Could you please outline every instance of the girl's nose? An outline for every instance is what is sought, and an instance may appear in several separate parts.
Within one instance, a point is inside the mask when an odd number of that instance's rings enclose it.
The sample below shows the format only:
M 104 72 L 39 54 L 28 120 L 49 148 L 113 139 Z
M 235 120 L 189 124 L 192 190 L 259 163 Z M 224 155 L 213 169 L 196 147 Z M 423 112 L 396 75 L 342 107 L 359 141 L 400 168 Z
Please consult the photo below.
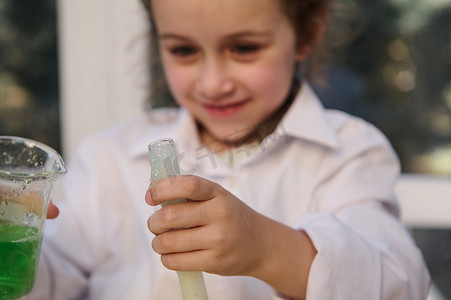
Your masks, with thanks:
M 232 94 L 235 88 L 234 82 L 229 74 L 227 69 L 225 65 L 219 61 L 215 60 L 205 61 L 200 70 L 199 75 L 197 82 L 197 90 L 199 94 L 203 99 L 208 100 L 220 100 Z

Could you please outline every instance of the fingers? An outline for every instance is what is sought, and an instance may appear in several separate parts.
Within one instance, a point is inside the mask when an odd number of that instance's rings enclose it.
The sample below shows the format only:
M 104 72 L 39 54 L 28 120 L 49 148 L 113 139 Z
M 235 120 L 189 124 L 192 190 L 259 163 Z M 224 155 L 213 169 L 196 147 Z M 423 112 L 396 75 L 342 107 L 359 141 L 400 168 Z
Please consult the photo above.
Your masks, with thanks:
M 50 201 L 48 206 L 47 213 L 47 219 L 52 219 L 56 218 L 59 214 L 59 210 L 58 207 L 55 206 L 52 201 Z
M 180 271 L 208 271 L 208 262 L 212 260 L 209 257 L 213 255 L 207 255 L 212 252 L 208 250 L 197 250 L 195 251 L 179 253 L 173 253 L 161 255 L 161 261 L 163 265 L 167 268 L 171 270 Z
M 220 272 L 222 269 L 222 265 L 226 259 L 225 256 L 218 255 L 217 251 L 209 248 L 207 244 L 207 240 L 203 239 L 204 234 L 202 228 L 194 228 L 192 229 L 186 229 L 174 230 L 155 237 L 152 242 L 152 246 L 155 252 L 160 254 L 162 263 L 168 269 L 179 271 L 216 271 Z
M 147 203 L 154 206 L 162 204 L 168 201 L 179 199 L 188 199 L 188 202 L 164 206 L 149 217 L 148 222 L 148 228 L 155 236 L 152 242 L 153 250 L 160 254 L 163 265 L 170 269 L 182 271 L 209 270 L 214 271 L 218 274 L 233 274 L 236 265 L 242 265 L 237 260 L 233 250 L 242 248 L 242 244 L 236 245 L 235 239 L 237 230 L 242 234 L 240 229 L 234 230 L 232 234 L 227 230 L 231 227 L 240 227 L 239 216 L 242 209 L 242 202 L 216 183 L 194 175 L 184 175 L 164 179 L 152 184 L 147 191 L 145 198 Z
M 161 254 L 161 261 L 164 266 L 169 269 L 179 271 L 202 271 L 227 276 L 235 273 L 229 271 L 227 267 L 234 259 L 234 258 L 227 255 L 222 255 L 213 249 L 200 249 L 198 250 L 179 252 L 173 252 Z
M 195 228 L 185 229 L 180 229 L 169 231 L 163 234 L 156 236 L 152 241 L 152 246 L 155 252 L 159 254 L 179 253 L 184 252 L 188 252 L 205 249 L 208 245 L 204 242 L 203 235 L 204 230 L 200 226 Z
M 149 229 L 153 234 L 158 235 L 164 232 L 166 232 L 175 228 L 188 228 L 197 227 L 205 225 L 207 221 L 204 215 L 204 209 L 203 205 L 197 205 L 200 203 L 194 202 L 187 202 L 174 205 L 169 205 L 162 208 L 150 216 L 147 223 Z
M 146 196 L 146 202 L 151 205 L 158 205 L 166 201 L 181 198 L 187 198 L 191 200 L 201 201 L 210 200 L 222 192 L 222 188 L 217 184 L 206 179 L 193 175 L 182 175 L 180 176 L 172 177 L 160 180 L 152 185 L 147 191 Z
M 157 228 L 163 232 L 155 236 L 152 241 L 152 247 L 155 252 L 161 255 L 161 261 L 166 268 L 179 271 L 199 271 L 205 269 L 206 258 L 205 257 L 205 253 L 210 253 L 213 251 L 209 251 L 209 240 L 204 237 L 209 234 L 207 234 L 206 226 L 199 226 L 188 228 L 184 228 L 168 230 L 157 221 L 158 217 L 152 220 L 152 216 L 149 220 L 149 228 L 155 232 Z M 154 215 L 169 208 L 181 207 L 189 209 L 189 206 L 197 205 L 194 202 L 190 203 L 179 204 L 171 206 L 167 206 L 158 211 Z M 153 220 L 155 220 L 155 225 L 152 225 Z M 182 224 L 186 225 L 186 219 Z M 179 220 L 183 219 L 175 218 Z

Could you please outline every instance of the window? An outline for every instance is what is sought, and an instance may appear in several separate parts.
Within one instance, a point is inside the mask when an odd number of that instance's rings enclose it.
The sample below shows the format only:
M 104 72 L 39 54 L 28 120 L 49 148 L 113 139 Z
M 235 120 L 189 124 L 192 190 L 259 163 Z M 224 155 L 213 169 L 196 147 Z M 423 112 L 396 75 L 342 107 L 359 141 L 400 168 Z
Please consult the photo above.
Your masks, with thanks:
M 58 106 L 58 76 L 56 23 L 55 0 L 23 0 L 19 1 L 11 0 L 0 1 L 0 134 L 21 136 L 43 142 L 56 149 L 60 150 L 60 139 Z
M 341 109 L 362 117 L 374 124 L 387 135 L 399 155 L 404 172 L 442 174 L 451 175 L 451 2 L 447 0 L 421 1 L 416 0 L 352 1 L 337 1 L 342 6 L 337 21 L 347 24 L 334 26 L 331 33 L 333 52 L 333 60 L 326 70 L 329 75 L 329 86 L 316 88 L 328 107 Z
M 339 23 L 332 28 L 332 59 L 325 69 L 327 85 L 316 84 L 315 88 L 327 107 L 340 109 L 361 117 L 371 122 L 387 136 L 399 155 L 404 173 L 421 173 L 448 176 L 451 184 L 451 2 L 447 0 L 424 1 L 420 0 L 349 1 L 341 0 L 338 14 L 339 22 L 345 21 L 345 27 Z M 447 299 L 451 298 L 451 256 L 449 251 L 451 240 L 451 228 L 411 228 L 412 234 L 422 251 L 431 273 L 435 286 L 440 294 Z M 445 197 L 451 201 L 450 195 L 439 195 L 430 190 L 431 197 Z

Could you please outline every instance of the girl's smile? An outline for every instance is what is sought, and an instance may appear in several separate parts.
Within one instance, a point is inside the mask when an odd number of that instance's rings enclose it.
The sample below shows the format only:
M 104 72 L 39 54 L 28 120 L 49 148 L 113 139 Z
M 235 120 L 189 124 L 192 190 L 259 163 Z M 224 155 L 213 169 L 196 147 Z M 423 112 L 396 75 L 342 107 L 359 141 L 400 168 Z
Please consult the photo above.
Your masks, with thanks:
M 223 118 L 231 117 L 233 115 L 238 113 L 242 110 L 244 110 L 245 106 L 250 103 L 250 99 L 244 99 L 246 100 L 241 100 L 233 102 L 227 103 L 203 103 L 201 104 L 209 114 L 214 117 Z
M 204 135 L 221 142 L 232 139 L 239 140 L 253 132 L 265 120 L 281 107 L 286 98 L 292 82 L 296 62 L 305 59 L 296 48 L 296 37 L 293 27 L 279 5 L 279 1 L 267 0 L 153 0 L 152 4 L 159 44 L 160 53 L 167 82 L 176 101 L 190 112 L 205 131 Z

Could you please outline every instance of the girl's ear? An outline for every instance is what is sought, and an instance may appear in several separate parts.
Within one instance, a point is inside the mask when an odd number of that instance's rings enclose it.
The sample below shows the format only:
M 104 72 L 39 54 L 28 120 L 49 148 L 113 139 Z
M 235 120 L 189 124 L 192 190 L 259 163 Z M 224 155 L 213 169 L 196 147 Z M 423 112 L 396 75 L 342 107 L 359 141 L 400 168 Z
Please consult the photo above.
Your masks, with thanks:
M 300 62 L 305 61 L 309 56 L 319 41 L 323 38 L 327 25 L 329 17 L 329 13 L 328 9 L 323 9 L 318 15 L 318 16 L 312 19 L 312 23 L 310 27 L 307 31 L 307 38 L 302 38 L 298 46 L 299 47 L 296 58 Z

